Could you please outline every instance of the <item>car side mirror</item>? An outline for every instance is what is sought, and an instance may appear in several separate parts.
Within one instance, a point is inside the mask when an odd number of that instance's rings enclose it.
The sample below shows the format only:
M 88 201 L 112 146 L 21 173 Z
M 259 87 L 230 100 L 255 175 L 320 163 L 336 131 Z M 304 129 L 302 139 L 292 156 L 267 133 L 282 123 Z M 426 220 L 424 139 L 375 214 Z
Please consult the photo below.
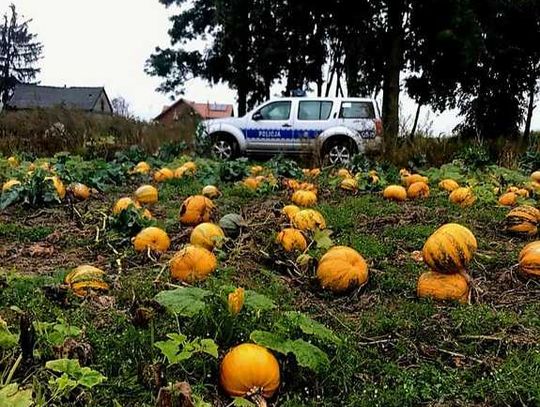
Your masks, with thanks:
M 259 112 L 255 112 L 252 117 L 252 120 L 257 121 L 262 120 L 263 118 L 261 113 Z

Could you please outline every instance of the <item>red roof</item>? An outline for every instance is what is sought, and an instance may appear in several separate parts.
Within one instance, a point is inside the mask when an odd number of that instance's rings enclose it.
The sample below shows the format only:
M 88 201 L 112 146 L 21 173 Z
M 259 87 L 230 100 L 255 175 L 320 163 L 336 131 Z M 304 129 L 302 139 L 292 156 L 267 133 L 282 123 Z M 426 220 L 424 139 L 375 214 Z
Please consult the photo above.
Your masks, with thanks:
M 233 116 L 234 112 L 233 105 L 228 104 L 208 103 L 198 103 L 190 101 L 183 99 L 181 99 L 176 102 L 170 106 L 165 106 L 162 112 L 153 120 L 160 120 L 164 116 L 171 110 L 175 108 L 182 103 L 186 103 L 188 105 L 203 119 L 211 119 L 224 118 Z

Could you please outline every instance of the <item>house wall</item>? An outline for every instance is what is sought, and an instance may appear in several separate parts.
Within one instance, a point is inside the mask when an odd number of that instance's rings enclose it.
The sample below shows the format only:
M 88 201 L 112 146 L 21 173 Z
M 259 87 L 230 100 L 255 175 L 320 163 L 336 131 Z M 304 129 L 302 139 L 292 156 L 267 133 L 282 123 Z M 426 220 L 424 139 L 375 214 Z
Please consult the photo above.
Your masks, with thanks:
M 189 122 L 193 123 L 193 127 L 195 128 L 197 121 L 201 119 L 194 110 L 190 106 L 185 103 L 180 103 L 160 117 L 159 122 L 164 125 L 171 125 L 176 123 L 180 121 L 183 122 Z
M 112 114 L 113 113 L 110 105 L 105 94 L 104 95 L 103 91 L 96 103 L 92 111 L 98 113 Z

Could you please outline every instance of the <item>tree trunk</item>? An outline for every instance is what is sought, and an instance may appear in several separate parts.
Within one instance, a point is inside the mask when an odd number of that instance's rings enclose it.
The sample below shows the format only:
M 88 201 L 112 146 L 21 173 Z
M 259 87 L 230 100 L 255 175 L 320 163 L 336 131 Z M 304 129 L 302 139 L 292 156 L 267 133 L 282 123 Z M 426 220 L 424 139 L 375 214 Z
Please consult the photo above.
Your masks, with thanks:
M 418 124 L 420 114 L 421 106 L 422 108 L 422 103 L 419 102 L 417 108 L 415 117 L 412 129 L 409 136 L 410 140 L 413 140 L 415 136 Z
M 529 90 L 529 100 L 526 120 L 524 132 L 523 136 L 525 141 L 528 142 L 530 137 L 531 129 L 531 125 L 533 112 L 535 108 L 534 101 L 536 93 L 536 80 L 532 80 Z
M 246 114 L 247 110 L 247 92 L 246 88 L 243 84 L 238 87 L 238 113 L 239 117 L 243 117 Z
M 387 48 L 388 52 L 384 69 L 383 98 L 382 112 L 384 128 L 384 138 L 386 142 L 394 140 L 397 138 L 399 131 L 399 107 L 400 85 L 400 74 L 402 66 L 402 41 L 403 29 L 402 25 L 403 13 L 403 0 L 388 0 L 388 17 Z

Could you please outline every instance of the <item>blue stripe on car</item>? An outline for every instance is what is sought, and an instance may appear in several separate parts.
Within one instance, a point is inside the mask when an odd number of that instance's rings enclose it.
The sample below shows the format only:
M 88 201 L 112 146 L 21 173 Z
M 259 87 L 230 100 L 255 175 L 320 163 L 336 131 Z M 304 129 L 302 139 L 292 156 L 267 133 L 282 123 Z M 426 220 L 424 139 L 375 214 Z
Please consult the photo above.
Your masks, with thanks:
M 246 139 L 313 139 L 323 132 L 323 130 L 307 129 L 284 129 L 280 128 L 274 129 L 256 129 L 244 128 L 246 129 L 241 129 Z

